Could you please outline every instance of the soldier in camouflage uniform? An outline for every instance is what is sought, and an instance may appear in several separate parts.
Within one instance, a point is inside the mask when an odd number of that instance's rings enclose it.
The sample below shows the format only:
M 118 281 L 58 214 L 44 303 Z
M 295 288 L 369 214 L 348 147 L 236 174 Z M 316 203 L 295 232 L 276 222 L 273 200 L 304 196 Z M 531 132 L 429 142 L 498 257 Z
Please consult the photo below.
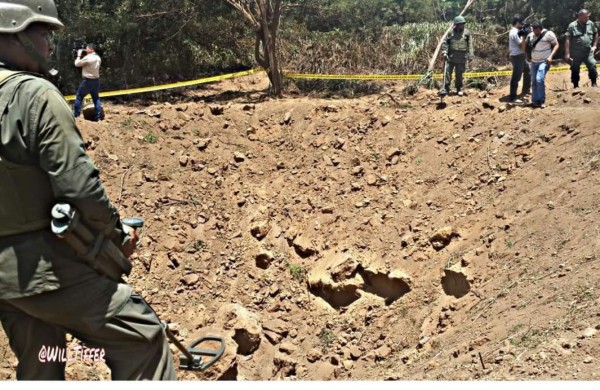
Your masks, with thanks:
M 592 84 L 592 87 L 597 88 L 597 79 L 598 75 L 596 67 L 596 61 L 594 57 L 598 41 L 598 31 L 594 23 L 589 20 L 589 10 L 583 9 L 578 12 L 578 19 L 570 24 L 567 30 L 565 42 L 565 61 L 571 64 L 571 78 L 574 88 L 578 88 L 580 79 L 580 67 L 584 62 L 588 70 L 588 74 Z
M 454 19 L 454 28 L 447 36 L 444 40 L 442 48 L 442 53 L 447 61 L 446 70 L 446 84 L 444 87 L 447 92 L 450 92 L 450 86 L 452 79 L 452 74 L 456 69 L 456 79 L 455 84 L 458 96 L 463 96 L 463 75 L 466 70 L 466 63 L 474 58 L 473 51 L 473 41 L 471 33 L 465 27 L 465 17 L 459 16 Z
M 65 347 L 67 331 L 91 348 L 104 349 L 106 363 L 111 370 L 113 379 L 127 380 L 148 379 L 176 379 L 172 356 L 161 323 L 151 307 L 126 284 L 116 282 L 100 275 L 50 230 L 50 209 L 57 200 L 69 203 L 79 210 L 83 223 L 96 233 L 112 240 L 127 257 L 134 251 L 137 240 L 135 231 L 122 225 L 118 212 L 108 199 L 96 168 L 87 154 L 70 108 L 57 88 L 43 77 L 49 73 L 47 61 L 53 50 L 51 39 L 53 32 L 64 27 L 57 17 L 57 10 L 53 0 L 0 0 L 0 322 L 18 359 L 17 379 L 59 380 L 65 378 L 65 362 L 60 360 L 43 362 L 41 351 L 45 347 Z

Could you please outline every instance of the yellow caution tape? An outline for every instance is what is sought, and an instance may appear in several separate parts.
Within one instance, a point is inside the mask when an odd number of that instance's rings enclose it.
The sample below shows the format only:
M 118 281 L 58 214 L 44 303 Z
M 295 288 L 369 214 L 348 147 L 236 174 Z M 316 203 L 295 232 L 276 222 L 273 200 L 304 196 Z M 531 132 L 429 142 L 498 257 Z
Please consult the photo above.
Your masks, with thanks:
M 352 75 L 330 74 L 312 74 L 290 73 L 285 73 L 284 77 L 292 79 L 313 79 L 336 80 L 410 80 L 421 79 L 424 75 Z
M 148 87 L 135 88 L 131 89 L 110 91 L 100 93 L 100 97 L 110 97 L 133 94 L 158 91 L 163 90 L 184 87 L 219 81 L 250 75 L 262 70 L 257 68 L 251 70 L 222 75 L 175 83 L 166 84 Z M 75 100 L 75 95 L 64 96 L 67 101 Z
M 289 73 L 284 75 L 286 78 L 295 79 L 309 79 L 332 80 L 421 80 L 425 75 L 410 74 L 412 75 L 352 75 L 330 74 L 309 74 Z M 494 72 L 474 72 L 464 73 L 463 76 L 469 78 L 501 76 L 508 76 L 513 73 L 510 71 L 496 71 Z M 439 79 L 443 78 L 443 74 L 434 74 L 433 77 Z
M 291 73 L 285 73 L 284 76 L 291 79 L 310 79 L 333 80 L 420 80 L 424 75 L 411 74 L 409 75 L 382 75 L 378 74 L 368 75 L 354 75 L 332 74 L 313 74 Z M 467 72 L 463 74 L 463 77 L 468 78 L 478 78 L 491 77 L 512 76 L 512 70 L 508 70 L 506 71 L 472 72 Z M 561 71 L 570 70 L 570 66 L 562 66 L 560 67 L 551 67 L 550 72 L 559 72 Z M 439 79 L 443 78 L 443 74 L 438 73 L 433 75 L 434 78 Z M 596 67 L 600 67 L 599 63 Z
M 265 69 L 256 68 L 250 70 L 228 74 L 175 83 L 166 84 L 148 87 L 143 87 L 130 89 L 101 92 L 99 97 L 110 97 L 150 92 L 191 86 L 251 75 Z M 421 74 L 397 75 L 387 75 L 382 74 L 362 75 L 324 74 L 284 73 L 284 78 L 295 79 L 345 80 L 419 80 L 425 77 Z M 463 77 L 468 78 L 479 78 L 490 77 L 511 76 L 513 71 L 472 72 L 463 73 Z M 563 66 L 559 67 L 552 67 L 549 72 L 557 72 L 570 70 L 570 66 Z M 64 96 L 67 101 L 71 101 L 75 100 L 75 95 Z M 443 74 L 437 73 L 432 76 L 436 79 L 443 79 Z M 600 67 L 599 63 L 596 67 Z

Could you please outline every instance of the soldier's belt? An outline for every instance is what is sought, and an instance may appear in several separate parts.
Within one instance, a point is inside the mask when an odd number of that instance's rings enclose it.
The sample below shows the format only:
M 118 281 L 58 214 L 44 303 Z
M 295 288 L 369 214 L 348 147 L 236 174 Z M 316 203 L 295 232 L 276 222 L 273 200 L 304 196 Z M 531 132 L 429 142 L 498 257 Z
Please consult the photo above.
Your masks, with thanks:
M 128 275 L 130 274 L 132 267 L 130 262 L 113 242 L 102 234 L 96 235 L 82 223 L 79 212 L 75 208 L 68 204 L 64 203 L 59 203 L 54 206 L 51 213 L 52 219 L 51 224 L 51 228 L 53 232 L 75 250 L 78 256 L 99 273 L 115 281 L 120 281 L 123 274 Z

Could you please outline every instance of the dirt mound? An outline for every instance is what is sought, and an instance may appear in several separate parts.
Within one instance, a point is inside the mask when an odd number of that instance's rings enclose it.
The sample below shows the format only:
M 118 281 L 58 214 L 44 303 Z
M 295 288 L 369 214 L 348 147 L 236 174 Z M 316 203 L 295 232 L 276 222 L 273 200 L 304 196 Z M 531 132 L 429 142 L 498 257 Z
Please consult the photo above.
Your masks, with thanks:
M 535 109 L 502 103 L 503 91 L 473 92 L 463 98 L 449 96 L 443 109 L 435 92 L 422 91 L 407 100 L 391 88 L 386 94 L 345 100 L 293 98 L 271 101 L 259 92 L 265 81 L 254 77 L 188 96 L 187 101 L 126 106 L 106 105 L 106 122 L 80 122 L 89 151 L 100 169 L 109 194 L 124 216 L 139 216 L 147 220 L 130 281 L 164 319 L 176 324 L 179 338 L 188 342 L 196 337 L 217 330 L 228 337 L 228 359 L 211 378 L 234 379 L 529 379 L 598 379 L 600 346 L 599 278 L 600 240 L 599 208 L 600 136 L 598 131 L 600 92 L 587 87 L 577 91 L 561 89 L 568 74 L 550 75 L 548 109 Z M 0 376 L 14 379 L 14 357 L 0 337 Z M 106 377 L 105 368 L 73 364 L 68 367 L 70 377 L 88 378 Z M 219 101 L 224 87 L 245 91 L 229 101 Z M 196 379 L 195 374 L 179 372 L 179 378 Z

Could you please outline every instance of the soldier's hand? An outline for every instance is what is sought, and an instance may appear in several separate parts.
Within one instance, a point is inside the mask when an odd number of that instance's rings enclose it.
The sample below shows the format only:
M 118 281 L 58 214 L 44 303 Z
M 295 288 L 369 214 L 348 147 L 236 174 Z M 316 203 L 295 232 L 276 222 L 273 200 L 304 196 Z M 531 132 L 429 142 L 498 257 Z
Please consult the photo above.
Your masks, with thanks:
M 123 225 L 124 231 L 128 236 L 128 238 L 125 242 L 121 248 L 121 250 L 126 257 L 128 258 L 132 255 L 135 250 L 137 246 L 138 240 L 139 238 L 136 229 L 127 225 Z

